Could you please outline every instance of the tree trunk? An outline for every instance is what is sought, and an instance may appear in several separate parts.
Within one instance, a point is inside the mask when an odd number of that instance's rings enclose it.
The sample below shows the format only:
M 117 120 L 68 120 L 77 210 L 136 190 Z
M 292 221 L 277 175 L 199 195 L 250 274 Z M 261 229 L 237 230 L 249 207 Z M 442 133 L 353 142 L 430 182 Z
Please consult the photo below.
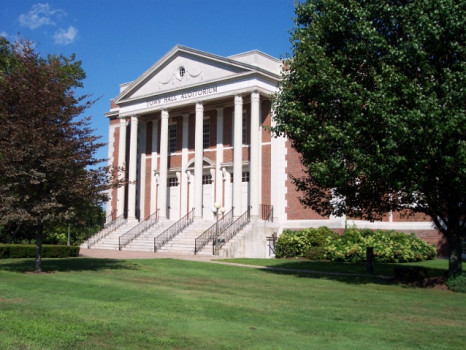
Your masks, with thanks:
M 459 230 L 454 230 L 452 234 L 447 237 L 448 241 L 449 249 L 449 268 L 448 275 L 450 276 L 458 274 L 462 272 L 462 257 L 461 236 Z
M 34 273 L 40 273 L 41 271 L 41 261 L 42 241 L 42 227 L 39 227 L 37 237 L 36 246 L 36 250 L 35 269 Z

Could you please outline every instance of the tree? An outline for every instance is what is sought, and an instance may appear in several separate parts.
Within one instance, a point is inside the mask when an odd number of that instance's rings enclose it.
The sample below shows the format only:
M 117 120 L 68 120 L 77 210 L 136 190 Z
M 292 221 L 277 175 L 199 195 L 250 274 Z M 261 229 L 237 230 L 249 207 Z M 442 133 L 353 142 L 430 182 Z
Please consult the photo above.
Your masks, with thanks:
M 75 60 L 74 56 L 68 57 L 52 55 L 42 59 L 35 51 L 31 43 L 25 42 L 10 44 L 3 39 L 0 52 L 0 220 L 0 226 L 9 225 L 19 225 L 34 229 L 36 236 L 36 255 L 35 272 L 41 272 L 41 250 L 43 237 L 50 229 L 70 218 L 72 211 L 78 213 L 92 205 L 106 200 L 107 181 L 106 176 L 107 169 L 97 166 L 102 160 L 94 158 L 95 151 L 102 145 L 89 127 L 90 117 L 79 117 L 92 103 L 87 95 L 76 97 L 76 89 L 81 87 L 85 74 L 81 67 L 81 62 Z
M 349 215 L 370 220 L 380 219 L 386 212 L 408 210 L 412 213 L 423 213 L 430 216 L 449 244 L 449 274 L 461 272 L 461 239 L 465 237 L 466 215 L 466 177 L 465 54 L 466 2 L 458 0 L 406 0 L 402 1 L 386 0 L 357 1 L 353 0 L 310 0 L 296 5 L 295 27 L 291 33 L 292 55 L 287 61 L 281 88 L 274 101 L 277 124 L 274 135 L 286 135 L 300 154 L 307 173 L 304 177 L 292 179 L 298 188 L 303 191 L 302 202 L 322 214 Z

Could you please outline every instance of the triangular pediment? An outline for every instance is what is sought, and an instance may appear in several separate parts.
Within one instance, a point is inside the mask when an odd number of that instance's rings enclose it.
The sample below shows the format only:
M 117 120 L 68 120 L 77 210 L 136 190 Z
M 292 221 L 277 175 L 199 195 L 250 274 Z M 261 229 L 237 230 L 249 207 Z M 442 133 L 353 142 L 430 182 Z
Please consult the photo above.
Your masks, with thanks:
M 136 80 L 125 87 L 115 101 L 117 103 L 148 97 L 211 82 L 220 81 L 236 76 L 253 72 L 255 71 L 254 67 L 244 63 L 235 61 L 227 58 L 180 46 L 176 46 Z

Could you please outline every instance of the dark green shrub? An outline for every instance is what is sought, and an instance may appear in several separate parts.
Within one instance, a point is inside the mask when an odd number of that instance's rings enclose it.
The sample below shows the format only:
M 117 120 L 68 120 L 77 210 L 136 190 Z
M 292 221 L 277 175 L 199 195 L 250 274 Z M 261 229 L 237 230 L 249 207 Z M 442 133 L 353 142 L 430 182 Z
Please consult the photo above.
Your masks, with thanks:
M 19 244 L 0 244 L 0 258 L 4 259 L 9 258 L 35 258 L 36 247 L 35 245 Z M 42 245 L 42 258 L 53 258 L 76 257 L 79 255 L 79 247 L 75 246 L 51 245 Z
M 447 280 L 446 284 L 449 289 L 455 292 L 462 293 L 466 293 L 466 272 L 462 273 L 454 276 L 452 276 Z

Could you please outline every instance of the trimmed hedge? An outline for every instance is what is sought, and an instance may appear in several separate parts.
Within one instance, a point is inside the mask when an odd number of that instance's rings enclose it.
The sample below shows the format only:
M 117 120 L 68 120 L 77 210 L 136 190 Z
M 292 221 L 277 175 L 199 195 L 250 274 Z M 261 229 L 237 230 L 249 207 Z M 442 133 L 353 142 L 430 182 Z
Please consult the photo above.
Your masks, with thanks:
M 374 261 L 388 263 L 410 262 L 434 259 L 436 255 L 436 249 L 424 241 L 415 237 L 416 236 L 393 231 L 384 231 L 380 230 L 374 231 L 368 229 L 358 230 L 353 228 L 345 231 L 341 236 L 326 227 L 322 227 L 317 229 L 308 229 L 301 231 L 292 231 L 288 230 L 284 231 L 277 241 L 276 248 L 276 257 L 306 257 L 313 260 L 327 260 L 345 262 L 361 262 L 365 261 L 366 255 L 366 247 L 374 247 Z
M 0 244 L 0 259 L 15 258 L 35 258 L 36 247 L 35 245 L 15 244 Z M 77 257 L 79 254 L 79 246 L 50 245 L 42 245 L 41 258 L 56 258 Z

